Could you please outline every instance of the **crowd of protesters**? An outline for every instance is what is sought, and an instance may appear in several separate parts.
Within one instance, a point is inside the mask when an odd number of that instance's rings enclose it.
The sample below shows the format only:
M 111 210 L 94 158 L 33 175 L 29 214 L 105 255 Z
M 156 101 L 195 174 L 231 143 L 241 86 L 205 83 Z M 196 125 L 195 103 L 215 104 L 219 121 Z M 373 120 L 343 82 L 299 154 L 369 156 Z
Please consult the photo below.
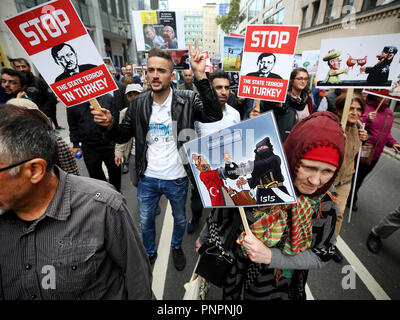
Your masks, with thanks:
M 71 147 L 59 135 L 60 126 L 55 115 L 57 99 L 43 80 L 33 75 L 29 62 L 24 58 L 11 59 L 11 67 L 1 70 L 0 141 L 0 238 L 4 245 L 0 245 L 0 299 L 155 299 L 152 289 L 152 267 L 158 256 L 156 238 L 156 215 L 160 212 L 159 201 L 163 194 L 170 201 L 174 220 L 171 242 L 171 254 L 175 268 L 180 271 L 186 267 L 186 258 L 182 248 L 185 232 L 192 233 L 200 226 L 202 230 L 195 245 L 198 250 L 210 238 L 210 223 L 218 223 L 222 241 L 235 235 L 230 251 L 235 260 L 223 286 L 223 299 L 305 299 L 305 288 L 309 270 L 324 267 L 330 259 L 340 262 L 343 258 L 336 245 L 345 209 L 349 204 L 351 185 L 355 184 L 355 199 L 352 210 L 357 210 L 357 193 L 365 178 L 375 167 L 386 145 L 400 153 L 400 144 L 390 134 L 394 118 L 387 101 L 376 111 L 379 102 L 372 96 L 365 97 L 357 93 L 352 97 L 346 128 L 340 125 L 346 98 L 346 90 L 336 90 L 326 95 L 321 102 L 313 94 L 307 69 L 297 68 L 291 72 L 288 92 L 284 103 L 261 102 L 260 109 L 253 109 L 255 100 L 238 98 L 230 88 L 230 77 L 220 69 L 206 75 L 206 62 L 195 41 L 195 47 L 189 44 L 191 70 L 183 70 L 183 82 L 177 80 L 170 54 L 165 50 L 153 48 L 149 53 L 145 77 L 142 69 L 135 71 L 132 64 L 116 69 L 114 76 L 119 89 L 98 98 L 102 111 L 94 110 L 87 102 L 67 109 Z M 298 200 L 296 205 L 263 209 L 262 218 L 281 210 L 290 219 L 277 244 L 272 247 L 267 246 L 257 234 L 243 234 L 243 227 L 232 220 L 238 219 L 231 209 L 213 209 L 205 224 L 201 225 L 202 204 L 189 167 L 179 152 L 184 141 L 175 141 L 180 131 L 191 128 L 200 137 L 271 110 L 274 114 Z M 398 208 L 372 228 L 367 241 L 367 248 L 376 254 L 382 245 L 382 241 L 400 227 Z M 130 194 L 121 195 L 121 174 L 129 172 L 137 194 L 141 231 L 136 227 L 126 201 Z M 308 245 L 291 255 L 284 253 L 290 232 L 297 229 L 308 230 Z M 377 145 L 371 165 L 360 165 L 358 177 L 354 179 L 355 160 L 360 146 L 367 141 Z M 82 153 L 90 178 L 80 176 L 75 160 L 77 153 Z M 42 280 L 53 271 L 57 274 L 53 290 L 46 290 Z M 251 208 L 246 210 L 247 221 L 256 229 L 262 221 L 256 219 Z M 312 221 L 297 220 L 307 208 L 313 211 Z M 187 194 L 191 190 L 191 214 L 186 212 Z M 108 179 L 103 171 L 102 162 L 107 166 Z M 167 129 L 161 132 L 160 125 Z

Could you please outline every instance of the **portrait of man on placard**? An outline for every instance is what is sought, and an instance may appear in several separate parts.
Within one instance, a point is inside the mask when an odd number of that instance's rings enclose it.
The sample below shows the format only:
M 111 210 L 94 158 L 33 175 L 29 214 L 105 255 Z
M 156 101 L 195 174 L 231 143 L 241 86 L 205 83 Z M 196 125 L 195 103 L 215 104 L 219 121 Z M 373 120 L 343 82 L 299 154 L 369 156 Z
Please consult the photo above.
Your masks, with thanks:
M 269 78 L 282 79 L 282 77 L 275 73 L 271 72 L 274 67 L 276 64 L 276 57 L 274 54 L 270 53 L 261 53 L 257 59 L 257 63 L 258 71 L 249 73 L 248 72 L 247 76 L 262 77 Z
M 85 64 L 79 65 L 78 58 L 77 54 L 73 47 L 67 43 L 62 43 L 53 47 L 51 50 L 51 54 L 56 64 L 62 67 L 64 70 L 61 74 L 56 77 L 55 82 L 60 81 L 67 78 L 71 76 L 90 69 L 96 67 L 96 65 L 90 64 Z

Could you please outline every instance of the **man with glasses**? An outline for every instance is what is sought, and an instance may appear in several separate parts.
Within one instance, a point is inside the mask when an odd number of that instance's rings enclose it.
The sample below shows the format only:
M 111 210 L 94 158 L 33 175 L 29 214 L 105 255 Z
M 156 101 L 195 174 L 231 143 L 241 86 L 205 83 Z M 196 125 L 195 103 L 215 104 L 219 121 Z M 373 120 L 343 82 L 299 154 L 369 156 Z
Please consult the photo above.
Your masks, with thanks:
M 104 182 L 68 174 L 58 168 L 55 164 L 57 160 L 57 143 L 56 136 L 45 118 L 39 111 L 7 104 L 0 106 L 0 239 L 0 281 L 1 285 L 0 300 L 67 299 L 150 299 L 154 298 L 151 288 L 152 278 L 150 265 L 132 217 L 122 195 L 117 192 Z
M 257 61 L 257 65 L 259 70 L 256 72 L 252 72 L 247 74 L 247 76 L 261 77 L 278 79 L 282 79 L 282 77 L 276 74 L 271 72 L 274 67 L 276 63 L 276 57 L 274 54 L 270 53 L 264 53 L 260 54 Z

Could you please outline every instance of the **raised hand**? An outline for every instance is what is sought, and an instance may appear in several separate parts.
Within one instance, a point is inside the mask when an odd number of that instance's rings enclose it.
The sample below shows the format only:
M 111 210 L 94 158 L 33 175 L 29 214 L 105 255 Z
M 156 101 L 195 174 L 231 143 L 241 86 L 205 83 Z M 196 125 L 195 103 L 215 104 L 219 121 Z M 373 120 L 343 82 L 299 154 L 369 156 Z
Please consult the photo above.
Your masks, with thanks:
M 194 74 L 196 79 L 199 80 L 207 78 L 206 75 L 205 71 L 206 65 L 206 61 L 205 57 L 201 54 L 200 53 L 198 44 L 198 40 L 196 38 L 195 43 L 195 47 L 194 51 L 191 43 L 189 43 L 190 62 L 191 68 Z

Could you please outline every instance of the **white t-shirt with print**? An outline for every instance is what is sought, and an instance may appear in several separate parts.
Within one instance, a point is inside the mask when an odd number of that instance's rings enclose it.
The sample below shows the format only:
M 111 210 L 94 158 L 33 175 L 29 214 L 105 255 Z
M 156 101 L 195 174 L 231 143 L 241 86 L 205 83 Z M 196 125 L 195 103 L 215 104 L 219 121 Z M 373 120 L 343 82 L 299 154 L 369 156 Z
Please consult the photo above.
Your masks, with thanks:
M 218 131 L 240 122 L 240 113 L 235 109 L 229 105 L 225 103 L 225 108 L 223 112 L 223 116 L 221 120 L 214 122 L 208 123 L 204 123 L 197 121 L 195 123 L 195 129 L 198 136 L 200 137 L 211 134 Z
M 151 177 L 164 180 L 174 180 L 180 178 L 185 177 L 186 173 L 182 164 L 174 138 L 173 133 L 173 126 L 171 114 L 172 91 L 171 89 L 168 97 L 161 106 L 153 101 L 152 109 L 147 136 L 147 146 L 148 144 L 147 157 L 148 165 L 145 172 L 145 176 Z

